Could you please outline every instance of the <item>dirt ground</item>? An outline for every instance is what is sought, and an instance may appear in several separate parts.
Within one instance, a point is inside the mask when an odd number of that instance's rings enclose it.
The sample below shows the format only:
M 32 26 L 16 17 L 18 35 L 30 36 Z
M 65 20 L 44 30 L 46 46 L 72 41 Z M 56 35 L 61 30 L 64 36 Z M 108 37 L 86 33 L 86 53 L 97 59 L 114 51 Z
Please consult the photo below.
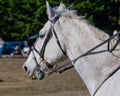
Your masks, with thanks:
M 61 74 L 52 74 L 52 75 L 48 77 L 43 80 L 39 81 L 40 80 L 30 80 L 27 75 L 22 68 L 23 63 L 25 62 L 26 58 L 0 58 L 0 96 L 90 96 L 85 86 L 75 70 L 73 69 L 71 69 Z

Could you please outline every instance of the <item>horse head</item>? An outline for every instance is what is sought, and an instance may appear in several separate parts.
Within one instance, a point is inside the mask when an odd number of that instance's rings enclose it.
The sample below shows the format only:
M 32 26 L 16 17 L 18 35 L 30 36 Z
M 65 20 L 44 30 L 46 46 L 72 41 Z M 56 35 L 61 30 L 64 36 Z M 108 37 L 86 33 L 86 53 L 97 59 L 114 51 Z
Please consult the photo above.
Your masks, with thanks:
M 50 3 L 46 2 L 47 11 L 48 19 L 49 19 L 44 26 L 40 31 L 40 35 L 35 44 L 32 51 L 31 52 L 28 58 L 24 64 L 23 66 L 28 75 L 33 79 L 37 79 L 36 78 L 41 80 L 42 79 L 45 77 L 45 73 L 47 73 L 54 69 L 54 66 L 57 64 L 55 63 L 61 62 L 65 60 L 66 60 L 64 41 L 63 35 L 62 37 L 62 32 L 59 32 L 60 30 L 60 28 L 58 26 L 59 22 L 58 22 L 60 17 L 60 13 L 65 11 L 66 9 L 65 5 L 62 3 L 57 7 L 56 8 L 52 8 L 49 4 Z M 59 38 L 58 39 L 58 34 L 59 36 Z M 57 30 L 58 32 L 56 32 Z M 57 33 L 61 33 L 59 34 Z M 56 41 L 57 39 L 57 43 Z

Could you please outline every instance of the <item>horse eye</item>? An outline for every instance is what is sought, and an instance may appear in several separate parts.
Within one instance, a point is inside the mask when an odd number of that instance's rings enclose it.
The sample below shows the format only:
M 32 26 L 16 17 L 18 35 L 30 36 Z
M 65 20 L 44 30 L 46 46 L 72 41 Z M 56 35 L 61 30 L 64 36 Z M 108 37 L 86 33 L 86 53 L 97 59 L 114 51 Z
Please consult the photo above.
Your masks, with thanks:
M 43 35 L 38 36 L 41 38 L 42 38 L 46 35 L 41 34 Z

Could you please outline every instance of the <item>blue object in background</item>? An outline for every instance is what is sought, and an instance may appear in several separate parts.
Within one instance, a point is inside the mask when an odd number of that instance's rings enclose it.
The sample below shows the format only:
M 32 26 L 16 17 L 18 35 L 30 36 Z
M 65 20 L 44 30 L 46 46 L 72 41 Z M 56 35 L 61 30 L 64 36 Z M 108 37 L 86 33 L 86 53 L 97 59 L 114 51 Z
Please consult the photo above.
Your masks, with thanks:
M 4 48 L 1 47 L 0 50 L 0 57 L 1 57 L 4 51 Z
M 4 48 L 4 42 L 2 38 L 0 36 L 0 58 L 2 56 Z
M 38 38 L 39 38 L 39 34 L 37 34 L 39 33 L 35 34 L 29 37 L 27 40 L 32 40 Z
M 8 41 L 10 42 L 5 42 L 4 46 L 3 50 L 4 48 L 3 53 L 4 54 L 11 54 L 14 50 L 17 45 L 18 45 L 20 49 L 22 49 L 23 43 L 20 41 Z

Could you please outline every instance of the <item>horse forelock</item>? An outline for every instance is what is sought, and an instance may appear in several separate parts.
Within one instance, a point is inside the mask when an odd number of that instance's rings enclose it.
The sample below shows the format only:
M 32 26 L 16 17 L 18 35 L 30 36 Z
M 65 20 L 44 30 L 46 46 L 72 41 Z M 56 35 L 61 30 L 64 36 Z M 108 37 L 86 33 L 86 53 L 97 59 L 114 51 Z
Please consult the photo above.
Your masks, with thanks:
M 81 17 L 77 16 L 77 11 L 75 10 L 71 10 L 65 7 L 63 8 L 55 7 L 53 8 L 55 12 L 55 13 L 62 16 L 66 16 L 74 18 L 76 17 L 79 18 Z

